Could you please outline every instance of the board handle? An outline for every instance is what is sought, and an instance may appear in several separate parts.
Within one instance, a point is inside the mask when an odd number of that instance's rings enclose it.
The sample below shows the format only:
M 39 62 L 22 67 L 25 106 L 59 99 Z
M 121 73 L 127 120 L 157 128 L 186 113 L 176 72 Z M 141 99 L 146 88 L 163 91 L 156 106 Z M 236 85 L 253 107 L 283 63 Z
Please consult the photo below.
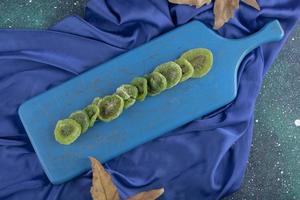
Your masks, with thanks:
M 244 55 L 248 54 L 248 53 L 262 44 L 274 41 L 278 41 L 282 39 L 284 35 L 284 32 L 278 20 L 274 20 L 263 27 L 262 29 L 255 33 L 247 37 L 240 41 L 239 42 L 239 38 L 237 41 L 239 44 L 244 50 Z

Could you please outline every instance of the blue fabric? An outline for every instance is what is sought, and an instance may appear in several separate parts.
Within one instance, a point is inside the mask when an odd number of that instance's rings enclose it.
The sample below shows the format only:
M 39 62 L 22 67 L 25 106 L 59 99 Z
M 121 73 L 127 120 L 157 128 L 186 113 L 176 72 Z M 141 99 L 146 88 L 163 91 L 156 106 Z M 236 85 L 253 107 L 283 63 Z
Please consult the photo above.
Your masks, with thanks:
M 212 27 L 213 17 L 211 5 L 198 9 L 186 6 L 172 5 L 165 0 L 122 0 L 90 0 L 87 5 L 85 18 L 70 16 L 48 30 L 41 31 L 25 30 L 0 30 L 0 159 L 0 199 L 85 199 L 90 199 L 91 173 L 90 171 L 75 179 L 62 185 L 54 186 L 48 180 L 40 164 L 17 114 L 17 109 L 22 102 L 89 69 L 94 66 L 146 42 L 157 36 L 193 19 L 198 19 Z M 300 2 L 296 0 L 259 0 L 262 10 L 259 12 L 241 3 L 240 10 L 236 12 L 236 16 L 218 32 L 227 38 L 241 38 L 258 30 L 266 23 L 274 19 L 279 19 L 286 33 L 283 41 L 264 45 L 250 53 L 241 64 L 238 76 L 238 96 L 233 102 L 221 109 L 203 118 L 189 123 L 156 140 L 147 143 L 106 163 L 105 167 L 112 174 L 122 198 L 153 188 L 165 187 L 165 195 L 160 199 L 179 200 L 219 199 L 237 190 L 241 184 L 250 148 L 253 126 L 253 114 L 254 106 L 264 75 L 281 48 L 300 15 Z

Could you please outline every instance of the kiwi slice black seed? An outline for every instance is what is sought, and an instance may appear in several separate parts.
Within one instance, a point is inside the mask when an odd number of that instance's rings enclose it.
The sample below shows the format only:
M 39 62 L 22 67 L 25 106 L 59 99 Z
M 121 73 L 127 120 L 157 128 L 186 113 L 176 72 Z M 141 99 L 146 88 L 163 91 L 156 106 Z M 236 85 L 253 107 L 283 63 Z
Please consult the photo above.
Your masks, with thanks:
M 55 140 L 59 143 L 61 144 L 68 145 L 72 143 L 80 136 L 81 132 L 81 125 L 74 120 L 72 119 L 66 119 L 62 120 L 59 120 L 56 125 L 54 132 Z
M 207 74 L 210 70 L 213 64 L 213 56 L 212 52 L 208 49 L 200 48 L 196 48 L 198 49 L 193 49 L 186 52 L 181 55 L 181 58 L 185 58 L 188 62 L 192 63 L 191 64 L 194 68 L 193 78 L 198 78 L 202 77 Z
M 84 110 L 87 114 L 89 118 L 89 127 L 93 127 L 93 126 L 99 115 L 99 110 L 98 105 L 92 104 L 91 104 L 87 106 Z
M 143 101 L 147 95 L 148 92 L 147 87 L 147 79 L 143 77 L 137 77 L 133 79 L 131 83 L 133 85 L 136 87 L 137 87 L 138 91 L 138 95 L 137 95 L 136 99 L 140 101 Z
M 112 95 L 106 96 L 102 99 L 102 100 L 99 105 L 99 116 L 100 120 L 105 121 L 103 122 L 108 122 L 115 119 L 122 113 L 124 106 L 124 100 L 119 96 L 115 94 Z
M 175 61 L 180 67 L 182 71 L 182 76 L 180 82 L 186 81 L 187 80 L 192 77 L 193 73 L 194 73 L 194 69 L 192 65 L 184 58 L 180 58 Z
M 166 79 L 167 81 L 167 89 L 171 88 L 178 84 L 180 82 L 182 75 L 182 71 L 179 65 L 176 63 L 172 61 L 165 63 L 160 65 L 156 67 L 154 71 L 157 72 L 161 73 Z
M 157 95 L 163 91 L 167 88 L 167 81 L 166 79 L 161 73 L 157 72 L 153 72 L 147 75 L 146 75 L 148 91 L 148 95 L 153 96 Z
M 77 111 L 70 114 L 69 118 L 74 120 L 81 125 L 81 133 L 87 132 L 86 131 L 89 127 L 89 118 L 86 112 L 84 111 Z

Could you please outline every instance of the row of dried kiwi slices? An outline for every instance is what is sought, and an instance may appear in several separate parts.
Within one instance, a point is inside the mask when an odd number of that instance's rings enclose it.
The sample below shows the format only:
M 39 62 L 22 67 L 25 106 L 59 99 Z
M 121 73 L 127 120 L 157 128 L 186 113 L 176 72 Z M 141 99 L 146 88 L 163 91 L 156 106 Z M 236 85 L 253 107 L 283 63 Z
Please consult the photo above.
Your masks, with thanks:
M 159 94 L 164 90 L 172 88 L 180 82 L 185 81 L 190 78 L 200 78 L 208 73 L 212 66 L 213 60 L 213 56 L 211 50 L 200 48 L 192 49 L 182 54 L 177 60 L 168 62 L 157 66 L 153 72 L 142 77 L 135 77 L 130 84 L 121 85 L 114 94 L 106 96 L 102 98 L 96 97 L 93 102 L 82 110 L 72 113 L 67 119 L 59 120 L 56 125 L 54 132 L 55 138 L 57 142 L 67 145 L 72 143 L 83 133 L 93 126 L 97 119 L 106 122 L 116 119 L 123 111 L 133 105 L 137 101 L 135 100 L 142 101 L 148 96 L 154 96 Z

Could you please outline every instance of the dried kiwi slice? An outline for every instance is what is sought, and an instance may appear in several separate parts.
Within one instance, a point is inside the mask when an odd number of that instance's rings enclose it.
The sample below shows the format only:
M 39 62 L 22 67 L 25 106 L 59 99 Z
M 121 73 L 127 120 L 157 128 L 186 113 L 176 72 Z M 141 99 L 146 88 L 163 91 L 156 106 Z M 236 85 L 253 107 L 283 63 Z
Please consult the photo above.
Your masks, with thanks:
M 102 99 L 103 98 L 97 97 L 95 99 L 94 97 L 92 104 L 94 104 L 94 105 L 98 106 Z
M 191 64 L 194 68 L 194 72 L 192 77 L 197 78 L 201 77 L 207 74 L 210 70 L 212 66 L 213 62 L 213 56 L 212 52 L 208 49 L 200 48 L 196 48 L 198 49 L 193 49 L 186 52 L 181 55 L 181 58 L 185 58 L 187 61 L 191 63 Z
M 98 106 L 94 104 L 91 104 L 87 106 L 84 110 L 87 114 L 89 118 L 89 127 L 93 127 L 94 124 L 97 119 L 99 114 L 99 110 Z
M 123 99 L 124 100 L 126 100 L 130 98 L 130 96 L 126 93 L 123 91 L 116 91 L 116 95 L 117 95 Z
M 128 95 L 126 93 L 120 92 L 116 92 L 116 94 L 122 98 L 124 102 L 124 108 L 126 109 L 133 105 L 134 104 L 136 100 L 134 98 L 130 98 L 130 96 L 128 99 Z
M 136 86 L 128 84 L 124 84 L 117 88 L 116 94 L 120 96 L 124 101 L 124 108 L 128 108 L 134 104 L 135 102 L 135 98 L 136 98 L 138 94 L 138 90 Z
M 176 63 L 172 61 L 165 63 L 158 66 L 157 65 L 156 69 L 153 71 L 161 73 L 166 79 L 167 81 L 167 89 L 171 88 L 178 84 L 181 79 L 182 75 L 182 71 L 179 65 Z
M 124 100 L 124 108 L 126 109 L 132 106 L 132 104 L 133 106 L 136 101 L 134 98 L 130 98 L 126 100 Z
M 182 82 L 192 77 L 193 73 L 194 73 L 194 69 L 192 65 L 187 60 L 183 58 L 180 58 L 175 61 L 180 67 L 182 71 L 182 76 L 180 82 Z
M 146 76 L 147 79 L 148 95 L 153 96 L 154 96 L 160 93 L 166 89 L 167 85 L 167 80 L 161 73 L 157 72 L 152 72 Z
M 72 119 L 65 119 L 63 120 L 59 120 L 56 125 L 54 132 L 55 140 L 61 144 L 68 145 L 72 143 L 80 136 L 81 132 L 81 127 L 79 123 Z
M 89 118 L 86 112 L 84 111 L 77 111 L 73 113 L 70 114 L 69 118 L 74 120 L 79 124 L 81 125 L 81 133 L 87 132 L 86 131 L 89 127 Z
M 116 93 L 122 95 L 121 97 L 126 99 L 133 98 L 135 99 L 137 97 L 138 93 L 138 88 L 133 85 L 128 84 L 124 84 L 122 85 L 118 88 L 117 89 Z
M 143 77 L 136 77 L 136 79 L 135 77 L 131 83 L 133 85 L 137 88 L 138 92 L 138 94 L 136 98 L 137 100 L 142 101 L 144 100 L 147 95 L 148 92 L 147 87 L 147 79 Z
M 116 94 L 122 98 L 124 100 L 126 100 L 130 98 L 130 95 L 123 90 L 117 89 L 116 92 Z
M 117 93 L 117 95 L 121 97 L 123 99 L 124 103 L 124 108 L 126 109 L 133 105 L 134 104 L 136 100 L 133 98 L 129 98 L 125 99 Z
M 105 96 L 102 100 L 99 105 L 99 116 L 100 120 L 107 122 L 117 118 L 122 112 L 124 107 L 124 103 L 123 99 L 119 96 L 115 94 L 113 95 Z

